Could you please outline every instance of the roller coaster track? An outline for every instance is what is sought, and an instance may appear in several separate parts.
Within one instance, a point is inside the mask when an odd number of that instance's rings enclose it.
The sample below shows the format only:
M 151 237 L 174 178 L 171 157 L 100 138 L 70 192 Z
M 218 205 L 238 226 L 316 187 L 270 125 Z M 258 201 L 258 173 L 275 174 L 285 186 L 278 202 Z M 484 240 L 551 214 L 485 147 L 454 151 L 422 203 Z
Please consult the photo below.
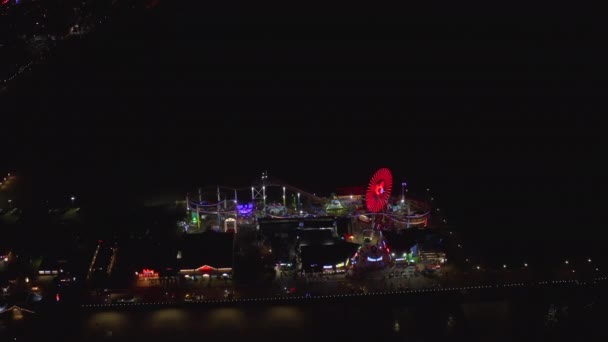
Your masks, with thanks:
M 303 190 L 293 186 L 284 181 L 280 180 L 276 178 L 272 177 L 269 181 L 266 182 L 265 186 L 270 186 L 285 187 L 286 189 L 296 193 L 299 193 L 304 196 L 307 197 L 313 201 L 321 203 L 325 202 L 326 200 L 316 195 Z

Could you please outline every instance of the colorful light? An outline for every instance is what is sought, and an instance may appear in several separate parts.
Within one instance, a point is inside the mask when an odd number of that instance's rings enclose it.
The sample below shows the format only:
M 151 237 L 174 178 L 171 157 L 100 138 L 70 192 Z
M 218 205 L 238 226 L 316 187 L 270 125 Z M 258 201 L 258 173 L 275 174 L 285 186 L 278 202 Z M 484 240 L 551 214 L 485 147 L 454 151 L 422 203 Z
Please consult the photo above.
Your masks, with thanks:
M 237 205 L 237 209 L 239 214 L 242 215 L 247 215 L 252 213 L 253 211 L 253 204 L 249 203 L 250 204 L 241 204 Z
M 388 203 L 392 189 L 393 181 L 391 171 L 387 168 L 381 168 L 373 175 L 369 183 L 366 195 L 366 207 L 372 212 L 380 212 Z

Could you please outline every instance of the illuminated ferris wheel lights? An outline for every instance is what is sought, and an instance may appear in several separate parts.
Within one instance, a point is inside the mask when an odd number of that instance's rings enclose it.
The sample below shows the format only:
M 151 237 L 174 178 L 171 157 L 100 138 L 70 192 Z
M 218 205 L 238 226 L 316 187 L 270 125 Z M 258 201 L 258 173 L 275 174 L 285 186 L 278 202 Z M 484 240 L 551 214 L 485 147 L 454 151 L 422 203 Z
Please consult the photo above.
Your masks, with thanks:
M 374 212 L 379 212 L 387 206 L 389 201 L 393 183 L 392 172 L 387 168 L 381 168 L 373 175 L 369 183 L 366 195 L 366 205 L 369 211 Z

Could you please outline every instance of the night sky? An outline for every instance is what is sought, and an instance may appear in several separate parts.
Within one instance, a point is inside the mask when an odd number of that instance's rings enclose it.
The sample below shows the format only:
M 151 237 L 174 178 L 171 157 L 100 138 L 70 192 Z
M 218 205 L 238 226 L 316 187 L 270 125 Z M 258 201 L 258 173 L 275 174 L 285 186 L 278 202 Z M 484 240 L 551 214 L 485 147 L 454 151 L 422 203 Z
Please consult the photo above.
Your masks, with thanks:
M 606 44 L 600 43 L 605 33 L 592 21 L 579 16 L 494 14 L 479 19 L 463 8 L 444 8 L 440 11 L 336 8 L 319 11 L 308 8 L 245 7 L 229 2 L 212 7 L 167 1 L 141 15 L 127 14 L 82 41 L 70 43 L 2 98 L 2 171 L 14 170 L 35 180 L 44 193 L 77 192 L 91 199 L 159 191 L 181 192 L 203 184 L 248 185 L 264 171 L 310 191 L 328 194 L 340 186 L 364 185 L 377 167 L 391 167 L 398 181 L 407 180 L 414 190 L 430 186 L 441 204 L 462 230 L 541 241 L 549 234 L 564 237 L 599 231 L 605 184 L 605 152 L 600 121 L 605 94 Z

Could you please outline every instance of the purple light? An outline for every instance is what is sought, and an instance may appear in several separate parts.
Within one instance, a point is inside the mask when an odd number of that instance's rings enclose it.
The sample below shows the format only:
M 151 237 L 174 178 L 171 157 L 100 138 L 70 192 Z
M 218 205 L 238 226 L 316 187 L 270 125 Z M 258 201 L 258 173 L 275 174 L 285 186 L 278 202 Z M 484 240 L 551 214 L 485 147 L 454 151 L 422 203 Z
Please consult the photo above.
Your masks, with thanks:
M 252 213 L 253 211 L 253 204 L 251 203 L 247 203 L 249 204 L 239 204 L 237 205 L 237 209 L 240 215 L 247 215 Z

